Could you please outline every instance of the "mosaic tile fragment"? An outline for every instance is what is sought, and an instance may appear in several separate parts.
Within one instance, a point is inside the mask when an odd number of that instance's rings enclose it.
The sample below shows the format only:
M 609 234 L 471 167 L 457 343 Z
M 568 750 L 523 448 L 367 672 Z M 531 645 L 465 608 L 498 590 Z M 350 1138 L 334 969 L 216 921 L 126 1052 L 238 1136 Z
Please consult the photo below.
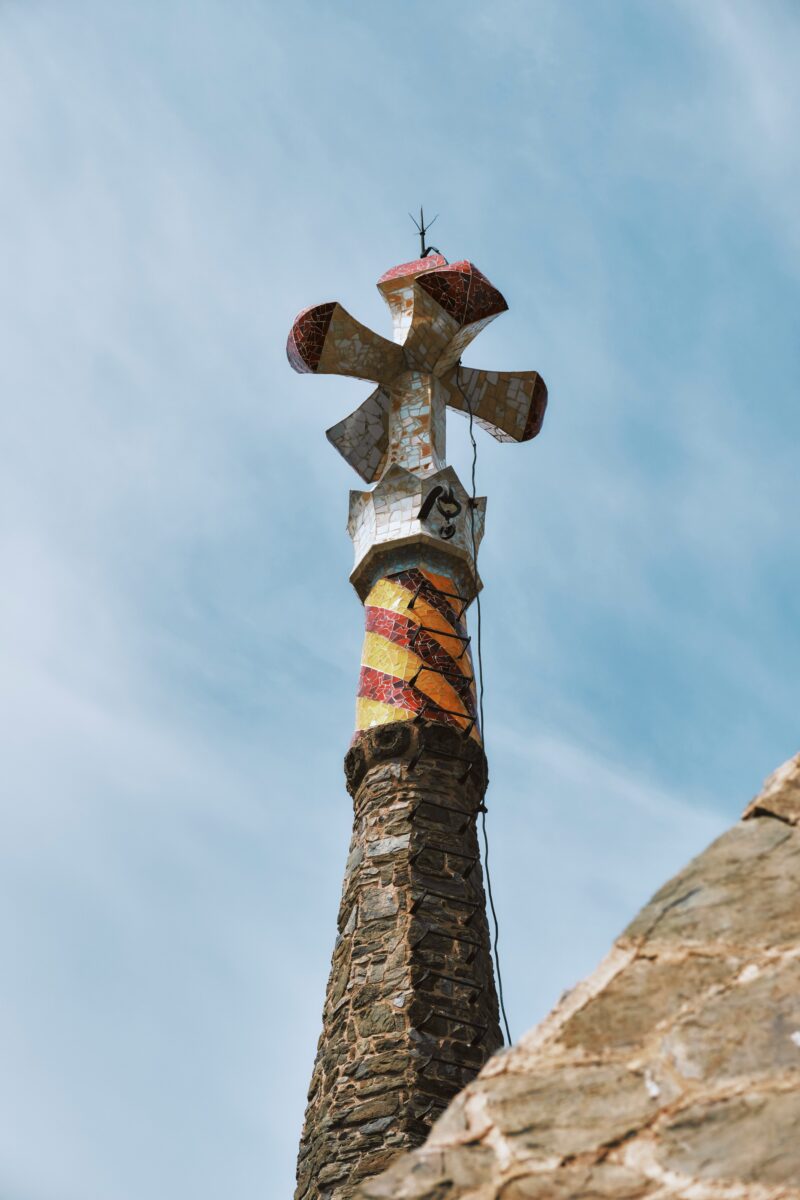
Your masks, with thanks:
M 475 687 L 469 640 L 463 615 L 464 603 L 450 578 L 414 567 L 377 581 L 365 602 L 365 639 L 358 696 L 387 706 L 406 709 L 410 716 L 423 716 L 426 720 L 453 725 L 479 736 Z M 376 724 L 376 713 L 357 707 L 357 731 Z M 383 720 L 383 711 L 378 711 L 377 720 Z
M 451 265 L 438 267 L 419 276 L 418 285 L 431 295 L 446 312 L 458 321 L 459 326 L 466 326 L 497 315 L 507 310 L 508 306 L 503 296 L 476 267 L 466 260 Z

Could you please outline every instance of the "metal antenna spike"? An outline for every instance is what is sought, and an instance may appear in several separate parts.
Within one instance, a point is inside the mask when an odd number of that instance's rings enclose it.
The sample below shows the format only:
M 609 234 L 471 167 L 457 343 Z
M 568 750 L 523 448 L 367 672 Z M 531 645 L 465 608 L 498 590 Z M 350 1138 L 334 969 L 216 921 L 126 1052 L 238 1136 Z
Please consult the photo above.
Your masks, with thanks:
M 418 232 L 420 239 L 420 257 L 425 258 L 432 252 L 440 253 L 436 247 L 426 245 L 426 236 L 429 230 L 438 218 L 438 212 L 426 227 L 423 207 L 421 204 L 420 209 L 419 221 L 410 213 L 408 214 Z

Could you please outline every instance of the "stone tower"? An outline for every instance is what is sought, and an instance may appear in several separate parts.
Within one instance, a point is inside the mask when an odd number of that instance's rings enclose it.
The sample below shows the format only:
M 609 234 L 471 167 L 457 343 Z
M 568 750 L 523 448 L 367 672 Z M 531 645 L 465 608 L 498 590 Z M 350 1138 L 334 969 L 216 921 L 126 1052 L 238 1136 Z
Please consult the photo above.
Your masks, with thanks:
M 394 341 L 375 335 L 333 301 L 304 310 L 294 321 L 286 349 L 298 372 L 342 374 L 372 381 L 377 387 L 361 406 L 326 434 L 371 490 L 350 492 L 349 531 L 356 551 L 352 582 L 366 610 L 354 739 L 344 763 L 355 816 L 323 1021 L 300 1148 L 296 1200 L 348 1200 L 360 1182 L 382 1170 L 398 1152 L 418 1146 L 443 1109 L 502 1043 L 476 825 L 482 809 L 487 777 L 466 611 L 481 587 L 475 561 L 484 526 L 485 500 L 470 496 L 445 460 L 446 408 L 454 408 L 502 441 L 527 441 L 541 428 L 548 393 L 537 372 L 501 373 L 462 368 L 459 358 L 471 340 L 507 306 L 500 292 L 467 260 L 450 265 L 438 252 L 389 270 L 377 283 L 393 317 Z

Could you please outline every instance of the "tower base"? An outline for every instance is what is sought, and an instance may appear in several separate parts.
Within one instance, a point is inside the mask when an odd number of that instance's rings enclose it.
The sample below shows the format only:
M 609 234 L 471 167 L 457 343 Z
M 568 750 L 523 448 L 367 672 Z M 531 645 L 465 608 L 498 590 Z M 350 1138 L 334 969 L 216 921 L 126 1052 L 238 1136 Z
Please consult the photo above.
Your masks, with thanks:
M 296 1200 L 350 1200 L 360 1182 L 384 1169 L 397 1154 L 420 1145 L 444 1108 L 502 1044 L 476 826 L 487 784 L 486 759 L 476 740 L 449 726 L 407 720 L 363 732 L 345 758 L 346 785 L 354 801 L 355 817 L 320 1037 L 299 1153 Z

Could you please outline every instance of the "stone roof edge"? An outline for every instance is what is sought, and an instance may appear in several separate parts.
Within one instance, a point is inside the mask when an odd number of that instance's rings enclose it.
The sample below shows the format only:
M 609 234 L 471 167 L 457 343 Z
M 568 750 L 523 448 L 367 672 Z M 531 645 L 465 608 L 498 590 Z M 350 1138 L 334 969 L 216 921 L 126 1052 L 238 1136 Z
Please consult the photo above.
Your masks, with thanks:
M 755 817 L 766 816 L 777 818 L 793 825 L 800 825 L 800 752 L 783 764 L 767 778 L 760 793 L 751 801 L 744 811 L 742 819 L 747 820 Z
M 605 957 L 591 973 L 564 993 L 550 1012 L 537 1024 L 522 1035 L 512 1047 L 508 1047 L 493 1056 L 480 1072 L 482 1078 L 505 1073 L 513 1062 L 513 1070 L 519 1070 L 520 1062 L 530 1055 L 541 1052 L 549 1043 L 554 1042 L 565 1023 L 611 983 L 612 979 L 636 958 L 641 948 L 642 938 L 630 939 L 623 933 L 615 941 Z M 777 818 L 792 825 L 800 825 L 800 752 L 775 770 L 765 781 L 761 791 L 745 808 L 741 820 L 759 817 Z M 436 1144 L 434 1135 L 428 1143 Z
M 551 1047 L 555 1048 L 564 1025 L 599 994 L 640 955 L 649 935 L 631 937 L 625 932 L 615 941 L 608 954 L 590 974 L 564 994 L 549 1014 L 519 1039 L 515 1045 L 494 1055 L 473 1081 L 466 1086 L 433 1128 L 425 1144 L 401 1161 L 416 1162 L 415 1173 L 457 1149 L 480 1146 L 502 1161 L 505 1151 L 504 1139 L 492 1123 L 481 1082 L 493 1076 L 524 1075 L 549 1058 Z M 769 817 L 793 826 L 800 826 L 800 754 L 796 754 L 767 778 L 761 791 L 744 810 L 741 821 Z M 387 1173 L 369 1181 L 357 1195 L 367 1200 L 379 1197 L 396 1200 L 407 1192 L 397 1190 L 398 1176 L 391 1167 Z M 756 1193 L 765 1200 L 776 1200 L 780 1197 L 800 1197 L 800 1191 L 792 1188 L 763 1189 L 756 1184 L 756 1191 L 739 1191 L 735 1194 L 755 1200 Z M 709 1189 L 697 1193 L 698 1200 L 730 1200 L 734 1192 L 713 1182 Z M 495 1196 L 494 1182 L 487 1177 L 487 1190 L 479 1195 Z M 409 1174 L 412 1189 L 407 1194 L 416 1198 L 422 1194 Z M 457 1190 L 454 1195 L 475 1195 L 477 1200 L 477 1192 Z M 697 947 L 688 947 L 687 954 L 697 953 Z M 663 1194 L 673 1197 L 679 1193 L 670 1191 Z

